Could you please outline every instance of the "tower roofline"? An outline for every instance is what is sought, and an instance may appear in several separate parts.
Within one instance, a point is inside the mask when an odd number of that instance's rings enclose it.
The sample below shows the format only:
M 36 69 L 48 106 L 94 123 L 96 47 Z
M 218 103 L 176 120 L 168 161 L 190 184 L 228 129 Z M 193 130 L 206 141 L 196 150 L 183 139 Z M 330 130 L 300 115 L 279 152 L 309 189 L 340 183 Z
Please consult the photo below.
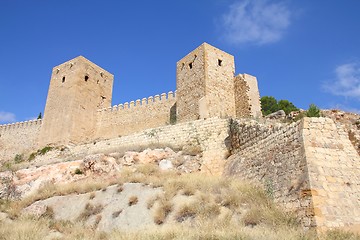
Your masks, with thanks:
M 60 68 L 65 65 L 74 62 L 81 62 L 86 63 L 90 65 L 100 69 L 105 73 L 110 74 L 108 75 L 114 76 L 113 74 L 101 67 L 94 63 L 88 59 L 81 55 L 80 55 L 76 57 L 63 63 L 56 66 L 52 69 Z

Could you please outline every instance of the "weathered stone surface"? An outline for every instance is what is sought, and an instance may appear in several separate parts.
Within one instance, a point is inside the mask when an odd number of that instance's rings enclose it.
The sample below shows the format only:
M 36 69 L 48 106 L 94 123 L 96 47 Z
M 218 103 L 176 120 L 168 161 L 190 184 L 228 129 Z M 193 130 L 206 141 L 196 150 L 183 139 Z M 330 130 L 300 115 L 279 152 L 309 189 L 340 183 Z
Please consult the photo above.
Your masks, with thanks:
M 282 110 L 278 110 L 280 111 L 277 111 L 266 116 L 266 118 L 271 119 L 285 119 L 286 115 L 284 111 Z
M 120 167 L 117 163 L 115 159 L 115 158 L 107 156 L 103 154 L 98 154 L 94 155 L 86 156 L 80 166 L 80 170 L 83 172 L 87 173 L 89 171 L 93 173 L 100 174 L 120 171 Z
M 164 159 L 160 161 L 159 164 L 159 168 L 162 170 L 169 170 L 174 168 L 174 167 L 171 161 L 169 160 Z

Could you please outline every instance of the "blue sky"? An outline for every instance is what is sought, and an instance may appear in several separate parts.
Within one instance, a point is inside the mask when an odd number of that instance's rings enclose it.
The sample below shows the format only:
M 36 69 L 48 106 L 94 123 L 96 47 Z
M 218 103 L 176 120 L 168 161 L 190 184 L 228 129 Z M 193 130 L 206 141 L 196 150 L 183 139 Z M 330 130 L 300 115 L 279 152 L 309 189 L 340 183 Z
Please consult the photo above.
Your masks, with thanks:
M 247 73 L 257 76 L 261 96 L 269 95 L 279 99 L 287 99 L 299 107 L 306 109 L 312 102 L 322 108 L 336 108 L 360 112 L 360 0 L 301 0 L 172 0 L 135 0 L 129 1 L 107 0 L 100 1 L 88 0 L 64 0 L 60 1 L 46 0 L 0 0 L 0 123 L 30 120 L 44 110 L 52 68 L 79 55 L 82 55 L 115 75 L 113 94 L 113 105 L 170 91 L 176 89 L 176 62 L 203 42 L 207 42 L 235 56 L 236 66 L 236 73 Z

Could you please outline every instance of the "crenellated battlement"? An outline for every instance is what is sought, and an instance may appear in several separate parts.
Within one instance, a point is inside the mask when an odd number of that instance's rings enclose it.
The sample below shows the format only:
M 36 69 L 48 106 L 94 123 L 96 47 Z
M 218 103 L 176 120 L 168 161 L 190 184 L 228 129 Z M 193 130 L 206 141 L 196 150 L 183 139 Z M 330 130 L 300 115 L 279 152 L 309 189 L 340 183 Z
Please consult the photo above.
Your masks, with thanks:
M 36 120 L 32 120 L 20 122 L 13 123 L 0 125 L 0 132 L 8 130 L 17 129 L 22 129 L 34 126 L 41 126 L 42 122 L 41 118 Z
M 163 93 L 159 95 L 149 96 L 151 97 L 146 98 L 138 99 L 134 101 L 126 102 L 122 104 L 115 105 L 111 107 L 97 110 L 97 112 L 113 112 L 122 110 L 131 109 L 138 107 L 145 107 L 148 105 L 156 103 L 164 103 L 167 101 L 172 101 L 176 100 L 176 91 L 170 91 L 167 93 Z

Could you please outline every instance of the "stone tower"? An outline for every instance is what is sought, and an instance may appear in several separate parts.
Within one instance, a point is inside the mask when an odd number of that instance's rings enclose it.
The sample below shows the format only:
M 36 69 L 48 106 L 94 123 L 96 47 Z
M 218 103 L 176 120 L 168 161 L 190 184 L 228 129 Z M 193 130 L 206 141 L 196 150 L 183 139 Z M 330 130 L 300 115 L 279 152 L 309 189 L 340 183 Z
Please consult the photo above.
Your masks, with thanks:
M 182 59 L 177 62 L 177 118 L 178 122 L 192 121 L 201 118 L 205 118 L 219 116 L 236 116 L 234 90 L 234 72 L 235 70 L 234 57 L 231 55 L 206 43 L 204 43 L 197 48 Z
M 113 79 L 113 75 L 81 56 L 80 56 L 53 68 L 47 99 L 44 114 L 43 122 L 39 136 L 38 142 L 40 147 L 49 144 L 61 144 L 86 142 L 93 139 L 94 133 L 96 126 L 96 110 L 102 108 L 106 108 L 111 106 Z

